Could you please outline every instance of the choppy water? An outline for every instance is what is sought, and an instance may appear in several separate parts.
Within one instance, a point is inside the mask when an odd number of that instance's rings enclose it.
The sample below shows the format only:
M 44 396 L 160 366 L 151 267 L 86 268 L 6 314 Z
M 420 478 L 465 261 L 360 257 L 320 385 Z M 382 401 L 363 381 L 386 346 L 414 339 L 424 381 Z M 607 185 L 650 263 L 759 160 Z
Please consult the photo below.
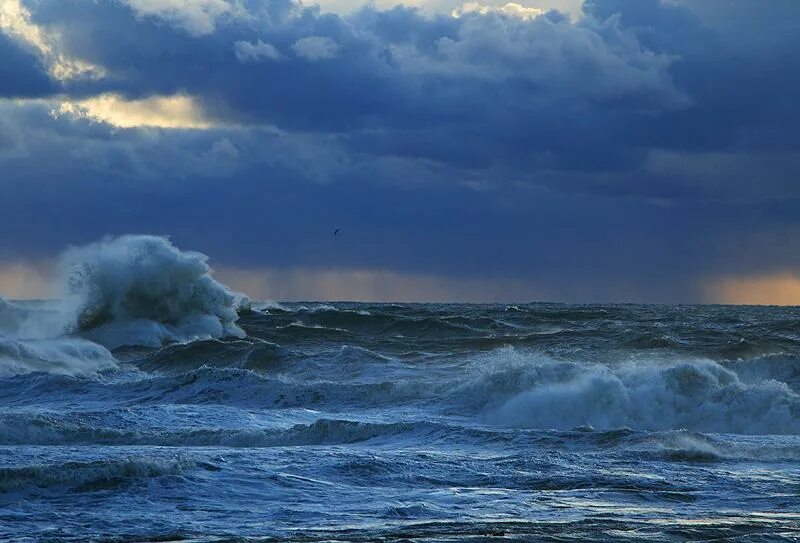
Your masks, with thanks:
M 76 327 L 59 336 L 41 332 L 53 304 L 0 304 L 0 450 L 0 539 L 27 541 L 299 540 L 304 541 L 798 541 L 800 526 L 800 310 L 782 308 L 533 305 L 255 304 L 234 323 L 209 328 L 196 309 L 197 293 L 160 285 L 159 299 L 185 300 L 168 308 L 191 316 L 163 321 L 140 312 L 130 293 L 152 292 L 152 279 L 108 283 L 109 274 L 93 280 L 92 296 L 116 299 L 102 311 L 81 309 Z M 204 310 L 224 324 L 226 314 L 206 305 Z M 35 314 L 38 333 L 21 332 Z M 184 265 L 173 284 L 186 285 Z

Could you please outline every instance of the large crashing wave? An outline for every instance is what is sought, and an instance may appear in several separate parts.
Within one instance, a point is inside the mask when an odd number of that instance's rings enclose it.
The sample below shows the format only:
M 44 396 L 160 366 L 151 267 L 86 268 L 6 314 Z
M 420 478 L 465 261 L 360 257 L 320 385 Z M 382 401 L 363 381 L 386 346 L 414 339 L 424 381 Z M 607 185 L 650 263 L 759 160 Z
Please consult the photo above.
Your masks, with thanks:
M 73 326 L 84 335 L 110 348 L 132 345 L 157 347 L 167 342 L 177 342 L 230 336 L 243 337 L 245 333 L 236 325 L 237 309 L 247 301 L 211 277 L 206 255 L 195 252 L 182 252 L 163 237 L 129 235 L 105 240 L 83 247 L 70 249 L 61 257 L 58 273 L 63 279 L 65 301 L 74 308 Z
M 166 238 L 154 236 L 126 235 L 71 249 L 62 255 L 57 266 L 56 290 L 62 294 L 58 300 L 46 302 L 10 302 L 0 299 L 0 373 L 18 373 L 26 371 L 45 371 L 72 374 L 91 373 L 116 366 L 110 350 L 125 346 L 159 347 L 167 343 L 246 335 L 237 325 L 237 310 L 249 302 L 211 277 L 206 255 L 180 251 Z

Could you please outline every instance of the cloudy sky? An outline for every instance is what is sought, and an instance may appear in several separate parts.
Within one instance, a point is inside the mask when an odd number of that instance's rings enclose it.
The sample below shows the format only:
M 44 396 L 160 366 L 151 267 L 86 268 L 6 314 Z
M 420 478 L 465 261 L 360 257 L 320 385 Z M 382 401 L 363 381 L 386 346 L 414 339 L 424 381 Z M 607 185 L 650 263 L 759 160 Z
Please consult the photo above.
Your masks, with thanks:
M 800 3 L 796 0 L 563 0 L 498 1 L 412 0 L 400 6 L 389 0 L 363 5 L 354 0 L 325 0 L 320 4 L 278 0 L 0 0 L 0 293 L 8 298 L 46 294 L 47 270 L 64 247 L 122 233 L 168 234 L 179 247 L 206 252 L 220 277 L 257 298 L 319 299 L 800 303 Z

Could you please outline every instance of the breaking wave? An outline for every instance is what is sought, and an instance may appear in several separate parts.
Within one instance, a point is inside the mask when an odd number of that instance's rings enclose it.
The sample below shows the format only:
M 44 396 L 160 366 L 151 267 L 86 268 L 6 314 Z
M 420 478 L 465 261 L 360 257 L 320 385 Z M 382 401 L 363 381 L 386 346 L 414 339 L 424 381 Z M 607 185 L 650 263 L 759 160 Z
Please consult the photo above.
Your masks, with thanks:
M 206 256 L 195 252 L 181 252 L 165 238 L 152 236 L 123 236 L 108 239 L 83 247 L 70 249 L 62 256 L 59 267 L 65 290 L 64 298 L 75 307 L 75 327 L 86 336 L 110 348 L 133 345 L 157 347 L 164 343 L 231 336 L 244 337 L 244 332 L 235 324 L 238 318 L 237 309 L 246 301 L 212 278 Z
M 71 249 L 63 253 L 56 268 L 56 288 L 61 298 L 52 301 L 11 302 L 0 299 L 0 374 L 40 371 L 78 375 L 114 368 L 116 363 L 109 350 L 134 346 L 157 348 L 166 344 L 227 337 L 244 337 L 245 333 L 237 326 L 238 310 L 248 307 L 249 300 L 231 291 L 211 276 L 206 256 L 195 252 L 182 252 L 163 237 L 127 235 Z
M 742 380 L 735 371 L 711 360 L 669 361 L 631 361 L 614 364 L 594 364 L 555 360 L 539 356 L 527 356 L 506 349 L 489 367 L 461 391 L 487 407 L 487 419 L 493 423 L 514 427 L 564 429 L 584 425 L 602 430 L 625 427 L 649 430 L 685 429 L 702 432 L 748 434 L 800 434 L 800 395 L 783 382 L 768 378 Z
M 69 375 L 86 375 L 117 368 L 117 364 L 111 352 L 102 346 L 80 338 L 43 339 L 35 340 L 17 340 L 0 336 L 0 376 L 4 376 L 30 372 L 46 372 Z

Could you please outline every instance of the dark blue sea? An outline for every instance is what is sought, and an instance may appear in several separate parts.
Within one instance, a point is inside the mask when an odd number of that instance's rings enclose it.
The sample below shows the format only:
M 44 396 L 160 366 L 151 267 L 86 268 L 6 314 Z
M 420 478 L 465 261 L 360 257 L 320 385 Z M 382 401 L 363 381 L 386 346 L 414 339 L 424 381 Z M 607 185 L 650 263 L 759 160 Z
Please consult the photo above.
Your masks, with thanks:
M 211 278 L 202 255 L 179 252 L 158 238 L 134 238 L 121 247 L 91 246 L 64 257 L 65 295 L 57 301 L 0 302 L 0 539 L 14 542 L 267 541 L 555 541 L 800 541 L 800 309 L 767 307 L 516 304 L 480 305 L 256 303 L 237 296 Z

